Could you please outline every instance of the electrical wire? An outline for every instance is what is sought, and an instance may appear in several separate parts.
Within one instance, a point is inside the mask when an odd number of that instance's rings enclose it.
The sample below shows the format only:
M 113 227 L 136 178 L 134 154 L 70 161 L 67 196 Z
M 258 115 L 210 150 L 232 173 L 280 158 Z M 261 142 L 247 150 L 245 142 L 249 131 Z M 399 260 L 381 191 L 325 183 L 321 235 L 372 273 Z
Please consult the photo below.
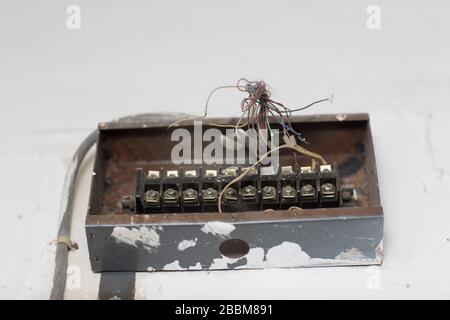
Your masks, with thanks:
M 333 94 L 328 98 L 322 99 L 311 103 L 308 105 L 301 108 L 296 109 L 292 110 L 289 111 L 292 112 L 302 111 L 311 107 L 316 104 L 328 101 L 331 103 L 333 103 L 334 96 Z
M 98 139 L 98 131 L 95 130 L 85 138 L 75 152 L 66 174 L 62 196 L 61 215 L 57 238 L 55 242 L 56 247 L 55 260 L 55 266 L 53 280 L 53 284 L 49 299 L 52 300 L 63 300 L 66 282 L 68 259 L 68 254 L 70 250 L 76 247 L 74 242 L 70 241 L 70 233 L 75 194 L 75 188 L 79 171 L 84 158 L 88 152 Z M 156 121 L 184 117 L 187 115 L 175 113 L 173 114 L 159 113 L 149 113 L 134 115 L 120 118 L 114 122 L 129 123 L 140 121 Z
M 304 107 L 293 109 L 288 108 L 281 103 L 270 98 L 271 94 L 264 81 L 250 81 L 241 77 L 236 85 L 220 86 L 211 91 L 206 100 L 204 114 L 198 117 L 190 116 L 179 119 L 167 127 L 170 128 L 185 121 L 207 118 L 210 99 L 215 92 L 224 89 L 236 89 L 249 95 L 241 101 L 242 115 L 236 125 L 226 125 L 210 124 L 219 127 L 234 127 L 236 132 L 240 128 L 247 126 L 250 130 L 254 128 L 265 145 L 269 147 L 269 137 L 273 138 L 273 132 L 270 124 L 269 117 L 275 117 L 277 122 L 281 125 L 285 137 L 290 141 L 291 134 L 295 135 L 302 142 L 306 141 L 300 133 L 293 129 L 290 120 L 291 114 L 311 107 L 316 104 L 327 101 L 332 102 L 333 96 L 329 98 L 318 100 Z M 55 269 L 50 299 L 63 299 L 65 286 L 68 260 L 68 252 L 76 245 L 70 241 L 70 231 L 73 208 L 74 193 L 77 177 L 82 161 L 90 149 L 95 143 L 98 137 L 98 132 L 94 131 L 82 142 L 74 154 L 65 181 L 61 209 L 62 215 L 56 242 Z M 265 154 L 246 171 L 231 181 L 220 193 L 218 208 L 221 213 L 222 197 L 227 188 L 244 177 L 253 168 L 263 161 L 268 155 L 277 150 L 290 149 L 294 151 L 295 162 L 297 153 L 303 154 L 326 163 L 325 159 L 320 155 L 310 151 L 296 144 L 287 144 L 273 148 Z M 130 122 L 147 118 L 152 120 L 160 114 L 143 114 L 118 119 L 119 122 Z M 240 124 L 244 118 L 248 118 L 245 124 Z
M 96 142 L 98 137 L 98 131 L 96 130 L 89 135 L 80 145 L 74 154 L 70 165 L 66 175 L 62 197 L 62 215 L 60 223 L 56 242 L 55 265 L 53 280 L 53 285 L 50 296 L 50 300 L 58 300 L 63 299 L 65 287 L 68 261 L 68 253 L 71 249 L 70 240 L 70 232 L 74 199 L 74 194 L 77 176 L 83 160 L 90 149 Z
M 326 160 L 319 154 L 315 153 L 304 148 L 298 145 L 291 145 L 285 144 L 272 149 L 260 157 L 252 166 L 248 167 L 245 171 L 235 178 L 228 183 L 222 190 L 219 195 L 218 204 L 218 209 L 219 213 L 222 213 L 222 201 L 223 195 L 230 186 L 238 182 L 243 178 L 259 164 L 273 152 L 284 149 L 290 149 L 296 152 L 310 157 L 314 159 L 319 159 L 324 165 L 327 164 Z
M 180 119 L 168 126 L 168 129 L 181 123 L 187 121 L 191 120 L 195 121 L 196 120 L 200 120 L 206 118 L 208 114 L 208 110 L 209 102 L 213 94 L 218 91 L 224 89 L 239 89 L 238 85 L 230 85 L 226 86 L 223 86 L 217 87 L 210 92 L 207 98 L 205 105 L 204 114 L 200 116 L 194 117 L 188 117 Z

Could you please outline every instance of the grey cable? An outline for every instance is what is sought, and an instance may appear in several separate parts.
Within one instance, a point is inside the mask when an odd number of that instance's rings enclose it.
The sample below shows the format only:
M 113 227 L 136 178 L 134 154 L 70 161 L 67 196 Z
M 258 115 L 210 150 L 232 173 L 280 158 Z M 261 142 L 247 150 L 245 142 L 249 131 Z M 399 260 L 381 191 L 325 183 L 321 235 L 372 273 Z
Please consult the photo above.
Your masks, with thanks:
M 74 200 L 74 193 L 78 174 L 83 160 L 90 149 L 96 143 L 99 131 L 95 130 L 82 142 L 74 154 L 70 165 L 66 175 L 62 197 L 62 202 L 61 209 L 62 215 L 59 227 L 56 246 L 55 263 L 55 269 L 53 279 L 53 285 L 50 296 L 50 300 L 62 300 L 64 295 L 66 280 L 68 260 L 68 253 L 70 250 L 70 245 L 68 241 L 70 238 L 70 233 Z M 171 113 L 151 113 L 128 116 L 114 121 L 125 123 L 130 123 L 138 121 L 159 121 L 184 117 L 187 114 Z M 63 242 L 61 239 L 67 239 Z
M 98 135 L 98 131 L 94 131 L 82 142 L 72 157 L 72 161 L 67 172 L 64 185 L 62 211 L 63 212 L 58 232 L 58 239 L 67 238 L 65 239 L 70 239 L 70 230 L 72 217 L 75 185 L 76 185 L 76 180 L 82 161 L 92 146 L 96 143 Z M 57 242 L 56 245 L 55 268 L 53 280 L 53 287 L 50 296 L 50 300 L 58 300 L 63 299 L 65 286 L 68 260 L 68 252 L 70 249 L 67 243 L 61 242 Z

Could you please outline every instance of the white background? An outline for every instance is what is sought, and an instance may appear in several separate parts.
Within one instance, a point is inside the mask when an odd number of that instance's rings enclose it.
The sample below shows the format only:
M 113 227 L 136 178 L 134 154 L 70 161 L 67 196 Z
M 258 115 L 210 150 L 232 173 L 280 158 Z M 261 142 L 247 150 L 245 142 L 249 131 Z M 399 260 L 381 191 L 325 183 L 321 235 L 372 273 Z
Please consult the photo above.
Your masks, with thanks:
M 0 1 L 0 6 L 0 244 L 0 298 L 46 299 L 50 291 L 53 272 L 54 246 L 50 244 L 57 232 L 60 198 L 66 167 L 79 142 L 100 122 L 135 113 L 169 111 L 201 114 L 206 96 L 215 86 L 233 84 L 241 76 L 268 81 L 276 98 L 291 106 L 300 106 L 335 93 L 335 104 L 323 104 L 308 112 L 325 113 L 370 112 L 380 182 L 381 198 L 385 213 L 385 261 L 381 267 L 367 267 L 215 272 L 187 272 L 138 274 L 136 298 L 450 298 L 450 213 L 448 208 L 450 189 L 449 107 L 450 63 L 450 3 L 446 1 L 118 1 Z M 80 288 L 72 284 L 66 298 L 96 298 L 99 276 L 92 273 L 88 262 L 83 224 L 86 211 L 92 165 L 92 152 L 84 165 L 77 191 L 73 237 L 82 247 L 69 257 L 76 274 L 80 275 Z M 235 116 L 239 114 L 239 95 L 222 92 L 211 103 L 210 116 Z M 373 3 L 381 7 L 381 30 L 366 29 L 367 7 Z M 68 30 L 66 9 L 71 3 L 81 7 L 81 30 Z

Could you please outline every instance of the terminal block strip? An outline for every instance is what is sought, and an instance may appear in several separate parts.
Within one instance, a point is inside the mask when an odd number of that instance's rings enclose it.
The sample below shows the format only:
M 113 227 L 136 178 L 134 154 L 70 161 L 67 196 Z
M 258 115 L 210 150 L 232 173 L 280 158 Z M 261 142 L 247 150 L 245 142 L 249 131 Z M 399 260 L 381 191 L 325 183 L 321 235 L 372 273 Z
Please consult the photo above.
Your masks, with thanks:
M 270 167 L 259 166 L 251 169 L 242 179 L 228 187 L 222 197 L 223 201 L 222 205 L 223 211 L 230 212 L 255 211 L 272 209 L 340 207 L 342 203 L 338 172 L 336 164 L 328 165 L 323 165 L 315 167 L 301 167 L 297 170 L 291 166 L 281 167 L 277 173 Z M 124 197 L 121 202 L 124 213 L 150 214 L 159 213 L 176 213 L 217 212 L 219 195 L 228 184 L 248 168 L 244 167 L 224 167 L 226 168 L 179 170 L 151 170 L 146 173 L 143 168 L 137 168 L 136 173 L 135 195 Z

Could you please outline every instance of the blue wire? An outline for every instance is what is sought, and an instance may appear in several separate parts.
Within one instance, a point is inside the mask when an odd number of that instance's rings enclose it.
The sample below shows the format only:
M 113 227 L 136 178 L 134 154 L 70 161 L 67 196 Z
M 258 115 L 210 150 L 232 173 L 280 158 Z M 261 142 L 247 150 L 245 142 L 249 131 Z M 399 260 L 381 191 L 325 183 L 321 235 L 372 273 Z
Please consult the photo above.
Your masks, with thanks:
M 302 135 L 291 127 L 287 125 L 284 121 L 282 122 L 281 123 L 280 119 L 277 119 L 280 125 L 284 127 L 285 129 L 289 131 L 295 135 L 299 138 L 301 142 L 305 142 L 306 140 Z

